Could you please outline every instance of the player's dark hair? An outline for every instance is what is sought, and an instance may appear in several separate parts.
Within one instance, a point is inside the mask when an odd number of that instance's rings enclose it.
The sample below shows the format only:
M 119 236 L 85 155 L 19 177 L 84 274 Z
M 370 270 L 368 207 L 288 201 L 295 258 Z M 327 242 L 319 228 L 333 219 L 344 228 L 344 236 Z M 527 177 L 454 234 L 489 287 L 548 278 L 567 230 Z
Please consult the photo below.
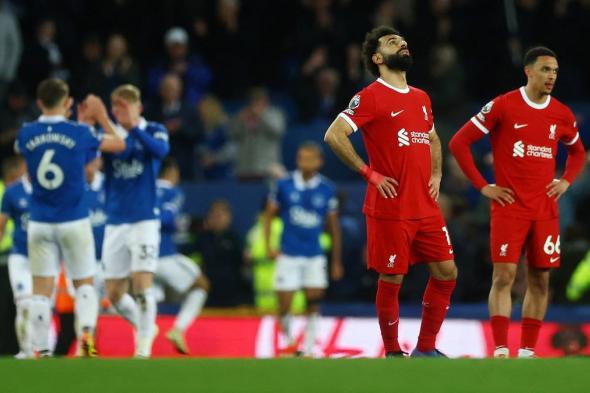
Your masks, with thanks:
M 314 141 L 308 140 L 303 142 L 298 146 L 298 150 L 305 149 L 309 150 L 313 150 L 319 154 L 321 156 L 323 156 L 323 149 L 321 145 Z
M 66 82 L 60 79 L 54 78 L 44 79 L 38 86 L 37 91 L 37 99 L 41 101 L 42 105 L 47 109 L 52 109 L 56 107 L 61 101 L 69 96 L 69 87 Z
M 171 156 L 167 156 L 163 161 L 160 168 L 159 177 L 161 177 L 171 169 L 175 169 L 178 170 L 179 168 L 177 160 L 173 157 Z
M 538 46 L 529 49 L 525 54 L 523 60 L 523 66 L 529 66 L 535 63 L 538 57 L 544 56 L 548 56 L 552 57 L 557 58 L 556 53 L 552 50 L 546 47 L 542 46 Z
M 389 35 L 400 35 L 400 32 L 393 28 L 388 26 L 380 26 L 373 29 L 365 35 L 365 40 L 362 46 L 362 52 L 364 63 L 366 68 L 373 76 L 378 77 L 379 75 L 379 69 L 377 65 L 373 62 L 372 57 L 377 51 L 380 45 L 379 39 L 384 36 Z

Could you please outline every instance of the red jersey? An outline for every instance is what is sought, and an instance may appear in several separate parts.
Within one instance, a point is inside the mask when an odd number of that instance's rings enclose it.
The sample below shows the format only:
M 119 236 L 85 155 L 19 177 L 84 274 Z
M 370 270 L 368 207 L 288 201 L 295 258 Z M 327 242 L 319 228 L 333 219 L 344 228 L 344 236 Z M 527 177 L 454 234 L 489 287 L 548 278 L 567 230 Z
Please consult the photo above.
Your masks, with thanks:
M 399 182 L 397 197 L 390 199 L 383 198 L 373 184 L 368 183 L 363 210 L 367 216 L 384 219 L 419 219 L 440 214 L 436 201 L 430 196 L 428 184 L 431 176 L 431 162 L 429 133 L 434 130 L 430 99 L 424 91 L 413 87 L 405 89 L 395 88 L 381 79 L 378 79 L 352 98 L 348 108 L 338 115 L 348 122 L 354 131 L 361 129 L 364 142 L 369 158 L 369 164 L 372 169 Z
M 504 207 L 492 202 L 492 214 L 503 215 L 520 218 L 542 220 L 558 217 L 558 208 L 555 198 L 546 196 L 546 187 L 555 177 L 555 161 L 557 153 L 557 142 L 561 141 L 567 145 L 572 145 L 578 141 L 579 136 L 574 115 L 569 108 L 549 95 L 545 103 L 537 104 L 531 101 L 526 94 L 524 87 L 497 97 L 482 108 L 482 110 L 470 120 L 481 132 L 490 135 L 494 162 L 494 169 L 497 185 L 510 188 L 515 192 L 515 202 Z

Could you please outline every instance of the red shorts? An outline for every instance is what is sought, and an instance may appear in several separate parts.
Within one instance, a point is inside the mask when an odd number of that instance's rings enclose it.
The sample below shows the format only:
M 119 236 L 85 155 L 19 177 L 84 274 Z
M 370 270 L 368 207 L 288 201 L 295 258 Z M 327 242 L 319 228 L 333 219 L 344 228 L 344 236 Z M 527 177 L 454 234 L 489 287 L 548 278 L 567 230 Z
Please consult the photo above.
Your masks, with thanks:
M 368 267 L 382 274 L 406 274 L 410 265 L 420 262 L 441 262 L 453 259 L 453 251 L 447 227 L 442 215 L 438 215 L 421 219 L 411 220 L 386 220 L 366 216 L 368 244 Z
M 558 218 L 546 220 L 532 220 L 501 216 L 492 216 L 490 224 L 490 238 L 491 258 L 494 263 L 518 263 L 524 247 L 527 258 L 527 264 L 534 267 L 543 269 L 560 267 L 560 241 L 559 222 Z

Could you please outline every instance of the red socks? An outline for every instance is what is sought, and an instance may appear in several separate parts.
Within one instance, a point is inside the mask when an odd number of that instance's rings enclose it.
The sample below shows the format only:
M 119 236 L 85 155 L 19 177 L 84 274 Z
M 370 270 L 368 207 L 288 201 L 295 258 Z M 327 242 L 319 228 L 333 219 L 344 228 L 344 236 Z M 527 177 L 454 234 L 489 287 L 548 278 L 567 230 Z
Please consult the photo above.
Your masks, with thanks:
M 399 309 L 398 295 L 401 284 L 395 284 L 379 280 L 378 283 L 376 298 L 376 306 L 385 352 L 399 352 L 401 349 L 398 341 Z
M 417 345 L 417 349 L 422 352 L 428 352 L 435 349 L 436 338 L 446 314 L 450 304 L 450 299 L 456 284 L 456 280 L 438 280 L 431 277 L 428 282 L 423 299 L 423 304 L 422 321 Z
M 508 317 L 496 315 L 497 316 L 491 316 L 490 320 L 494 342 L 496 348 L 501 347 L 508 347 L 508 336 L 509 322 L 510 322 Z
M 521 328 L 521 341 L 520 348 L 529 350 L 534 351 L 537 341 L 542 322 L 541 320 L 530 318 L 523 318 Z

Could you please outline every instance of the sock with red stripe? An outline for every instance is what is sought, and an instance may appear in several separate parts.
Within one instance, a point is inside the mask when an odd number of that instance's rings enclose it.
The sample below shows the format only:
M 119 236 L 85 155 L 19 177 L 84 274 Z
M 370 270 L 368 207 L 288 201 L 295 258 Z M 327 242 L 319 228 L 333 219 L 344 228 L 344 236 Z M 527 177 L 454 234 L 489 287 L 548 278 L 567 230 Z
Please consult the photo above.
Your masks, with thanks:
M 398 296 L 401 285 L 378 280 L 378 285 L 376 299 L 376 306 L 385 352 L 400 352 L 401 350 L 398 340 L 399 308 Z
M 436 342 L 436 337 L 445 318 L 450 304 L 450 299 L 456 284 L 456 280 L 439 280 L 431 277 L 428 282 L 423 299 L 423 304 L 422 321 L 417 346 L 418 351 L 427 352 L 434 350 Z

